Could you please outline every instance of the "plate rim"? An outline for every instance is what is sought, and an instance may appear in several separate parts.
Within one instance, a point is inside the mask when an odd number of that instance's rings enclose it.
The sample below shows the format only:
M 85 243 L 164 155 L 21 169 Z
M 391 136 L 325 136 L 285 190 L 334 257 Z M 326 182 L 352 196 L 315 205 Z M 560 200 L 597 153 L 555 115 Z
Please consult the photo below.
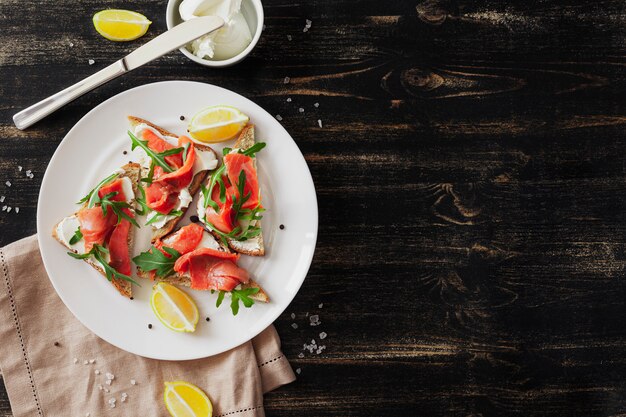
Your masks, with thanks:
M 319 209 L 316 189 L 310 169 L 299 146 L 282 124 L 276 121 L 270 113 L 261 106 L 243 95 L 231 90 L 209 83 L 187 80 L 166 80 L 144 84 L 125 90 L 114 95 L 101 102 L 80 118 L 70 129 L 59 143 L 47 165 L 42 180 L 37 200 L 37 210 L 36 215 L 37 237 L 40 253 L 46 274 L 59 298 L 76 319 L 91 332 L 106 342 L 127 352 L 143 357 L 160 360 L 177 361 L 201 359 L 214 356 L 235 348 L 249 341 L 273 324 L 280 315 L 286 310 L 300 290 L 310 270 L 317 247 L 317 241 L 319 229 Z M 261 326 L 260 330 L 251 332 L 237 341 L 234 345 L 218 349 L 215 353 L 205 354 L 197 354 L 176 357 L 152 355 L 138 352 L 127 348 L 106 338 L 98 332 L 91 328 L 72 308 L 55 283 L 45 256 L 42 250 L 45 232 L 42 228 L 42 195 L 47 183 L 51 180 L 49 170 L 55 160 L 60 157 L 67 143 L 67 139 L 88 117 L 97 112 L 110 101 L 135 93 L 140 90 L 166 84 L 181 84 L 197 84 L 218 89 L 237 96 L 262 110 L 272 119 L 294 144 L 308 174 L 305 179 L 311 186 L 314 204 L 312 218 L 315 218 L 314 233 L 312 240 L 312 249 L 306 261 L 307 265 L 303 275 L 298 281 L 298 290 L 289 295 L 283 309 L 278 309 L 270 317 L 268 326 Z

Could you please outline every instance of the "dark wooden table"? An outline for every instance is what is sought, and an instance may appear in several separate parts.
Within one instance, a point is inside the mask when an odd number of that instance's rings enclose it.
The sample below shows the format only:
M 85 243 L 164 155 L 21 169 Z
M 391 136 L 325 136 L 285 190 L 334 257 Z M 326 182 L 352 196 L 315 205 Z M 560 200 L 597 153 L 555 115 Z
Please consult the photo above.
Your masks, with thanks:
M 20 109 L 94 72 L 165 30 L 165 0 L 136 2 L 1 0 L 0 7 L 0 195 L 20 212 L 0 212 L 0 245 L 36 232 L 35 215 L 39 187 L 46 165 L 65 133 L 92 107 L 121 91 L 157 80 L 184 79 L 216 84 L 247 96 L 273 114 L 278 114 L 306 157 L 317 187 L 320 215 L 318 247 L 308 278 L 294 302 L 276 323 L 287 355 L 301 374 L 298 381 L 266 396 L 267 416 L 435 416 L 544 415 L 563 416 L 624 415 L 626 411 L 626 179 L 625 88 L 626 4 L 622 1 L 360 1 L 319 0 L 298 4 L 285 0 L 265 1 L 266 29 L 250 59 L 230 69 L 204 69 L 175 52 L 84 97 L 22 133 L 12 125 L 11 116 Z M 97 36 L 90 19 L 97 10 L 122 6 L 144 13 L 155 22 L 141 41 L 116 44 Z M 326 331 L 326 351 L 298 358 L 302 345 Z M 4 389 L 0 394 L 0 416 L 12 415 Z M 305 313 L 319 314 L 321 326 L 311 327 Z M 19 165 L 34 172 L 32 181 L 16 170 Z M 305 19 L 313 20 L 311 29 L 304 33 Z

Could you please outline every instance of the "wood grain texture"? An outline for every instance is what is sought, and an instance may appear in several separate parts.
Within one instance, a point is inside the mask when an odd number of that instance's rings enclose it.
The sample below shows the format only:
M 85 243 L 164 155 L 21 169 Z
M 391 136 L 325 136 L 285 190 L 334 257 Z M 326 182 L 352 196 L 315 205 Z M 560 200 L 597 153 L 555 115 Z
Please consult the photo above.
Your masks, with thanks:
M 282 0 L 265 0 L 266 29 L 251 57 L 233 69 L 211 70 L 191 64 L 180 54 L 171 54 L 81 98 L 23 133 L 11 125 L 11 114 L 108 64 L 165 29 L 164 1 L 143 0 L 131 6 L 155 22 L 143 40 L 116 45 L 97 37 L 89 22 L 94 11 L 120 5 L 112 1 L 46 2 L 46 14 L 34 0 L 2 0 L 0 10 L 0 193 L 20 214 L 0 212 L 0 245 L 35 232 L 36 199 L 46 164 L 68 129 L 94 106 L 121 91 L 153 81 L 187 79 L 217 84 L 251 98 L 273 114 L 278 114 L 304 154 L 316 184 L 320 213 L 318 247 L 308 278 L 291 306 L 276 323 L 288 358 L 302 372 L 298 381 L 266 396 L 267 416 L 488 416 L 492 415 L 609 416 L 626 415 L 626 303 L 626 196 L 625 74 L 626 10 L 624 1 L 475 1 L 437 0 L 388 2 L 321 0 L 299 3 Z M 326 351 L 298 358 L 302 345 L 326 331 Z M 0 390 L 0 416 L 11 416 L 6 394 Z M 18 163 L 36 174 L 31 181 L 16 171 Z M 320 314 L 321 326 L 309 327 L 307 314 Z M 303 33 L 306 18 L 313 21 L 311 30 Z

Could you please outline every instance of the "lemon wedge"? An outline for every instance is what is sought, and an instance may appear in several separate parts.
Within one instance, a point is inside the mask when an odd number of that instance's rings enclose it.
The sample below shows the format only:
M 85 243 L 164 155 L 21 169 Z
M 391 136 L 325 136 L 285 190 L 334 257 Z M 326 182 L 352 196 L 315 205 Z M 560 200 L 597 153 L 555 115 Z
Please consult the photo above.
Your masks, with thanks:
M 219 105 L 205 108 L 194 115 L 188 127 L 189 132 L 192 138 L 201 143 L 213 143 L 222 142 L 231 139 L 237 135 L 249 121 L 249 117 L 234 107 Z
M 152 22 L 143 15 L 129 10 L 113 9 L 107 9 L 96 13 L 93 17 L 93 23 L 96 30 L 104 37 L 112 41 L 130 41 L 138 38 L 142 36 L 147 32 L 148 28 Z
M 150 303 L 153 311 L 159 320 L 167 327 L 172 330 L 179 332 L 191 332 L 195 331 L 199 316 L 198 308 L 193 300 L 188 294 L 176 287 L 168 283 L 160 282 L 153 287 Z
M 172 382 L 165 382 L 164 402 L 171 416 L 176 417 L 212 417 L 212 403 L 206 394 L 196 386 L 190 383 L 183 381 L 176 381 Z

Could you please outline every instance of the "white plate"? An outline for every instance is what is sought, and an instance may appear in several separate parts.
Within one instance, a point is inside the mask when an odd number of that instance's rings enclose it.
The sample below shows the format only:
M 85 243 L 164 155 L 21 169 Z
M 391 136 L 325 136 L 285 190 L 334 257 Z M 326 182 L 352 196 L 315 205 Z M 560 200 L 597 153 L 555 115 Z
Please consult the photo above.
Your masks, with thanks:
M 318 224 L 317 200 L 312 179 L 304 158 L 292 138 L 274 118 L 259 106 L 244 97 L 222 88 L 207 84 L 183 81 L 168 81 L 141 86 L 122 93 L 100 104 L 81 119 L 64 138 L 50 161 L 43 180 L 38 203 L 37 222 L 39 243 L 44 263 L 52 284 L 65 304 L 84 325 L 107 342 L 132 353 L 147 357 L 168 360 L 196 359 L 221 353 L 248 341 L 267 327 L 283 312 L 299 290 L 308 271 L 315 249 Z M 269 304 L 257 303 L 248 309 L 242 307 L 237 316 L 232 316 L 227 299 L 218 310 L 215 306 L 215 294 L 188 290 L 199 306 L 201 317 L 195 334 L 181 334 L 168 330 L 155 317 L 149 305 L 151 281 L 140 280 L 141 288 L 134 286 L 134 301 L 122 297 L 105 278 L 85 263 L 69 257 L 66 249 L 50 236 L 55 223 L 78 209 L 76 202 L 104 177 L 130 159 L 130 141 L 126 133 L 128 127 L 126 115 L 134 115 L 148 120 L 178 134 L 184 134 L 190 117 L 202 108 L 219 104 L 235 106 L 248 115 L 256 127 L 256 140 L 266 142 L 267 146 L 258 156 L 259 173 L 264 205 L 268 208 L 263 220 L 264 237 L 267 254 L 263 257 L 242 256 L 240 262 L 264 288 L 272 300 Z M 195 214 L 195 200 L 186 215 Z M 217 151 L 232 142 L 213 146 Z M 144 235 L 150 231 L 145 227 L 136 232 Z M 148 248 L 134 247 L 135 254 Z M 137 236 L 136 242 L 144 240 L 145 236 Z M 185 122 L 178 118 L 185 115 Z

